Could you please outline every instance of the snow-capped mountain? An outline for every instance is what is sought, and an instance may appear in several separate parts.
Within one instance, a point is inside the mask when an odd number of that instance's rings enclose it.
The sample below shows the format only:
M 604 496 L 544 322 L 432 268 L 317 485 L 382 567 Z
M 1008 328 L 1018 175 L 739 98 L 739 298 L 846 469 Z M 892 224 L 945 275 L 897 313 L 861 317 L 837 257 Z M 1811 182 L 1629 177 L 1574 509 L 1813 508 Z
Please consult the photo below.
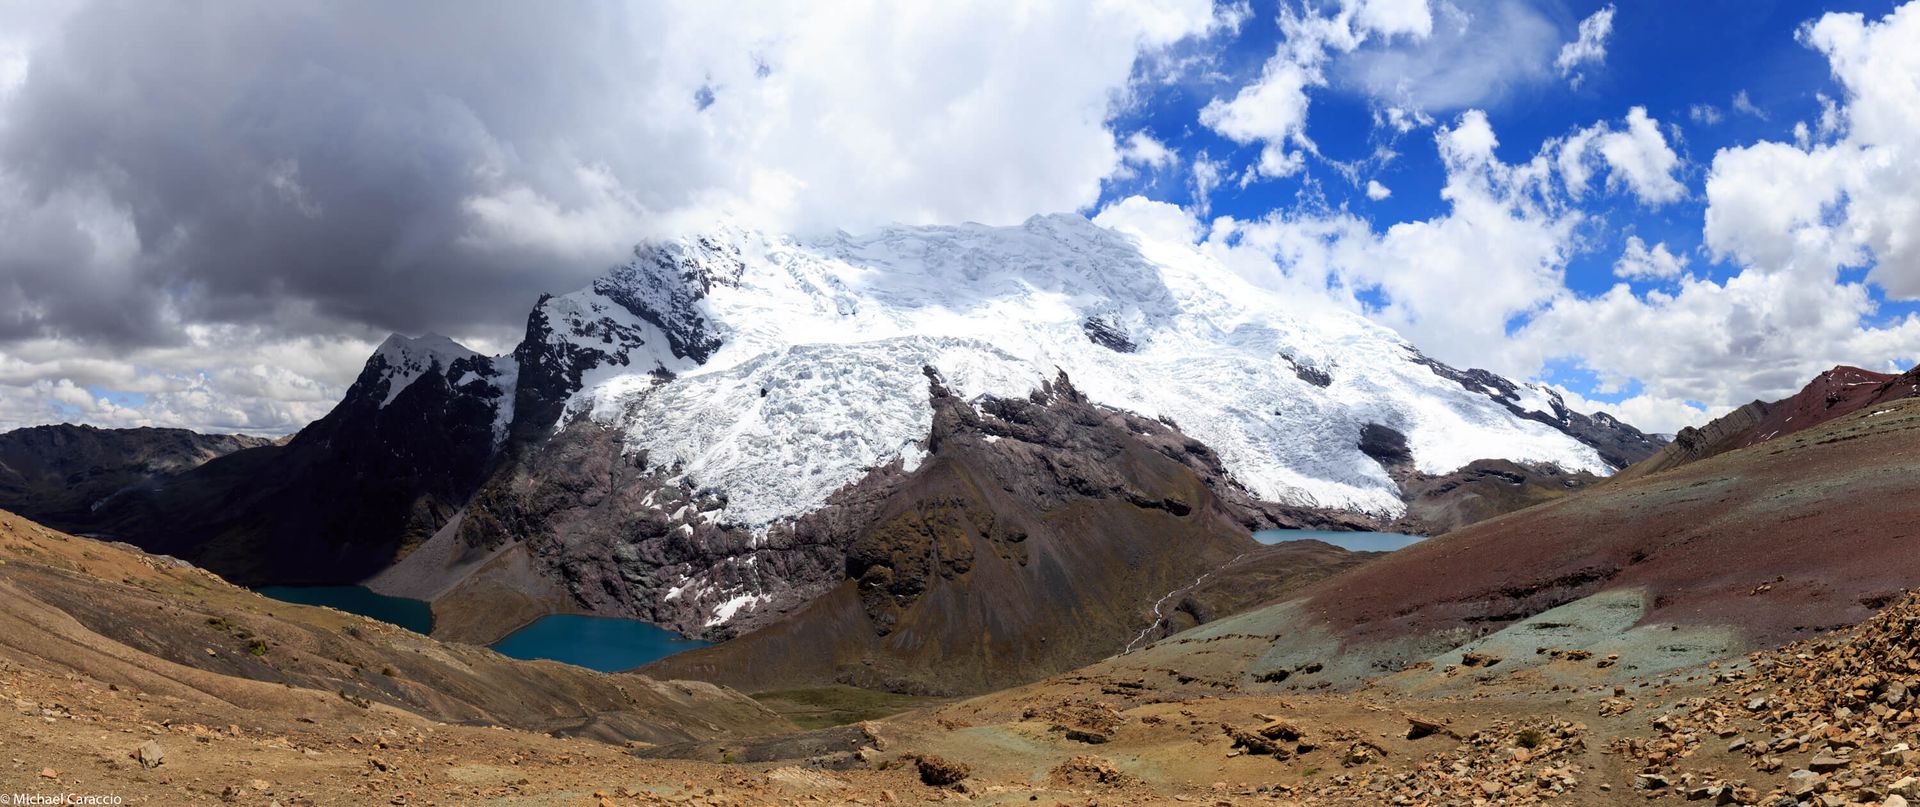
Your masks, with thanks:
M 1063 371 L 1092 402 L 1165 420 L 1214 449 L 1235 479 L 1262 500 L 1393 516 L 1404 508 L 1389 470 L 1358 448 L 1362 429 L 1373 423 L 1402 434 L 1417 471 L 1442 474 L 1481 458 L 1502 458 L 1603 474 L 1624 463 L 1567 427 L 1570 414 L 1551 390 L 1435 363 L 1389 330 L 1344 311 L 1303 311 L 1191 250 L 1143 245 L 1074 215 L 1033 218 L 1020 227 L 893 227 L 869 235 L 797 240 L 734 228 L 636 249 L 634 259 L 584 290 L 543 300 L 517 356 L 496 359 L 540 378 L 545 396 L 565 400 L 560 421 L 583 417 L 624 431 L 626 449 L 728 502 L 714 517 L 756 529 L 809 512 L 871 468 L 921 456 L 931 417 L 921 368 L 932 367 L 949 387 L 968 399 L 1024 397 Z M 395 362 L 390 397 L 417 375 L 415 352 Z M 451 341 L 410 348 L 442 357 L 459 353 Z
M 812 615 L 750 653 L 781 658 L 797 638 L 879 666 L 817 669 L 820 678 L 922 674 L 893 636 L 1002 637 L 1018 646 L 1023 666 L 925 685 L 968 689 L 1069 668 L 1123 646 L 1159 595 L 1258 548 L 1247 533 L 1268 527 L 1374 528 L 1404 512 L 1402 487 L 1416 471 L 1439 475 L 1487 458 L 1604 474 L 1653 451 L 1659 443 L 1607 416 L 1572 413 L 1552 390 L 1432 361 L 1395 334 L 1356 315 L 1305 307 L 1245 281 L 1193 248 L 1145 243 L 1072 215 L 1037 217 L 1019 226 L 890 227 L 868 235 L 799 239 L 731 227 L 636 248 L 632 260 L 579 291 L 540 299 L 512 353 L 486 357 L 441 336 L 392 337 L 376 351 L 339 406 L 284 445 L 206 463 L 160 493 L 110 507 L 99 530 L 191 559 L 248 582 L 363 582 L 385 592 L 435 601 L 448 637 L 483 643 L 543 612 L 625 615 L 717 640 Z

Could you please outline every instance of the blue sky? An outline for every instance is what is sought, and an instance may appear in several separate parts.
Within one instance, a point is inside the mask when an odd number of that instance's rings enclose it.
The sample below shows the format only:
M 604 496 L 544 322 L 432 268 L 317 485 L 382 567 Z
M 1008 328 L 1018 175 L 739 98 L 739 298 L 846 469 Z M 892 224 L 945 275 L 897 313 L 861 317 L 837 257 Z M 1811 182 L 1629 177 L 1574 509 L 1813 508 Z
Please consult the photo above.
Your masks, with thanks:
M 1671 201 L 1650 205 L 1626 188 L 1609 186 L 1570 202 L 1581 215 L 1557 270 L 1569 294 L 1593 298 L 1623 284 L 1640 296 L 1675 291 L 1675 277 L 1619 277 L 1614 268 L 1633 237 L 1687 260 L 1685 274 L 1720 285 L 1747 269 L 1737 256 L 1708 249 L 1702 231 L 1709 204 L 1704 187 L 1718 151 L 1768 141 L 1796 143 L 1795 126 L 1815 126 L 1828 103 L 1844 107 L 1848 91 L 1829 69 L 1829 59 L 1799 32 L 1822 15 L 1857 12 L 1874 21 L 1900 5 L 1889 2 L 1500 3 L 1460 1 L 1466 47 L 1453 57 L 1508 62 L 1424 95 L 1438 100 L 1410 104 L 1433 121 L 1401 134 L 1381 125 L 1381 109 L 1403 103 L 1354 78 L 1354 62 L 1391 51 L 1415 52 L 1402 63 L 1410 75 L 1436 68 L 1416 35 L 1377 35 L 1350 52 L 1332 52 L 1323 85 L 1310 88 L 1305 135 L 1319 148 L 1294 175 L 1224 182 L 1208 196 L 1207 215 L 1247 220 L 1318 207 L 1351 213 L 1381 233 L 1396 224 L 1445 218 L 1450 205 L 1440 194 L 1448 179 L 1433 139 L 1468 109 L 1482 110 L 1500 142 L 1494 153 L 1503 163 L 1524 163 L 1555 141 L 1603 121 L 1617 130 L 1630 108 L 1644 108 L 1679 161 L 1671 175 L 1686 191 Z M 1113 124 L 1116 134 L 1144 133 L 1183 158 L 1204 153 L 1239 177 L 1257 160 L 1266 142 L 1241 143 L 1202 123 L 1207 105 L 1234 96 L 1286 42 L 1278 20 L 1283 9 L 1297 17 L 1334 14 L 1341 4 L 1253 3 L 1237 34 L 1202 44 L 1209 70 L 1189 71 L 1173 82 L 1142 81 Z M 1723 411 L 1745 394 L 1766 397 L 1786 393 L 1786 378 L 1803 378 L 1825 361 L 1854 363 L 1880 370 L 1905 369 L 1920 351 L 1902 340 L 1890 349 L 1856 355 L 1833 351 L 1792 361 L 1792 373 L 1705 394 L 1666 389 L 1658 407 L 1642 397 L 1638 417 L 1666 430 Z M 1646 395 L 1647 384 L 1616 366 L 1597 373 L 1573 347 L 1571 354 L 1502 365 L 1494 351 L 1456 350 L 1446 356 L 1552 382 L 1597 404 L 1617 404 Z M 1136 196 L 1195 208 L 1191 163 L 1171 161 L 1106 183 L 1101 206 Z M 1610 18 L 1602 56 L 1581 64 L 1574 77 L 1545 63 L 1597 12 Z M 1890 299 L 1880 284 L 1863 284 L 1874 308 L 1861 317 L 1865 325 L 1897 326 L 1918 309 L 1910 299 Z M 1374 313 L 1392 294 L 1376 286 L 1354 296 Z M 1487 20 L 1504 15 L 1529 19 L 1494 36 Z M 1506 331 L 1515 335 L 1537 311 L 1515 311 Z M 1860 284 L 1866 266 L 1841 267 L 1837 279 Z M 1392 190 L 1386 199 L 1368 198 L 1369 181 Z
M 1553 73 L 1489 94 L 1489 100 L 1471 105 L 1486 110 L 1501 139 L 1500 157 L 1524 161 L 1543 142 L 1642 105 L 1661 123 L 1680 129 L 1671 144 L 1689 163 L 1682 175 L 1693 194 L 1658 211 L 1646 211 L 1617 195 L 1587 209 L 1607 217 L 1593 226 L 1597 239 L 1568 268 L 1568 285 L 1579 292 L 1601 292 L 1613 284 L 1611 266 L 1628 232 L 1690 251 L 1699 246 L 1704 203 L 1698 192 L 1704 164 L 1717 149 L 1766 139 L 1791 140 L 1793 125 L 1820 114 L 1816 93 L 1840 95 L 1822 55 L 1796 41 L 1795 30 L 1821 13 L 1854 11 L 1884 15 L 1894 2 L 1781 2 L 1777 0 L 1710 0 L 1682 3 L 1547 2 L 1534 10 L 1566 40 L 1575 37 L 1578 21 L 1607 6 L 1616 7 L 1604 65 L 1592 70 L 1577 89 Z M 1443 175 L 1427 129 L 1400 137 L 1394 145 L 1402 157 L 1363 175 L 1394 190 L 1388 200 L 1370 201 L 1363 188 L 1324 164 L 1310 163 L 1298 177 L 1258 182 L 1246 188 L 1225 185 L 1212 196 L 1212 213 L 1249 219 L 1294 206 L 1303 187 L 1315 184 L 1333 206 L 1344 204 L 1382 226 L 1441 214 Z M 1206 152 L 1242 167 L 1258 153 L 1259 145 L 1240 145 L 1198 123 L 1201 108 L 1245 82 L 1274 51 L 1282 36 L 1275 20 L 1280 4 L 1261 1 L 1218 57 L 1216 74 L 1149 89 L 1137 103 L 1114 119 L 1115 132 L 1143 131 L 1182 153 Z M 1381 139 L 1372 116 L 1378 104 L 1362 90 L 1337 84 L 1314 99 L 1309 132 L 1329 159 L 1348 162 L 1368 159 Z M 1133 194 L 1184 205 L 1193 198 L 1183 170 L 1108 183 L 1102 204 Z M 1689 114 L 1696 105 L 1711 105 L 1720 117 L 1710 125 Z M 1734 98 L 1742 92 L 1766 118 L 1733 109 Z M 1425 110 L 1444 120 L 1467 106 L 1447 105 Z M 1695 270 L 1710 275 L 1717 269 L 1701 257 Z

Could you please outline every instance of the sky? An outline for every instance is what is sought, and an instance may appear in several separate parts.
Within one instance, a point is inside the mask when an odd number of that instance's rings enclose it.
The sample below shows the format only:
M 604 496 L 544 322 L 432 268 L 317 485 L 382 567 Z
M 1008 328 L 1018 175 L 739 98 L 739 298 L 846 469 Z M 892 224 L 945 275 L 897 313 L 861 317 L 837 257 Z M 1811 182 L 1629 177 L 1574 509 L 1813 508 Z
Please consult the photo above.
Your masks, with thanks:
M 60 421 L 284 434 L 326 413 L 386 333 L 442 332 L 489 353 L 510 349 L 537 294 L 575 289 L 623 258 L 637 240 L 694 231 L 722 217 L 801 235 L 901 223 L 1017 223 L 1034 214 L 1073 210 L 1142 238 L 1186 241 L 1249 280 L 1380 321 L 1439 359 L 1557 385 L 1579 409 L 1606 409 L 1651 432 L 1696 425 L 1750 400 L 1783 397 L 1835 363 L 1904 371 L 1920 350 L 1920 2 L 1494 0 L 1013 0 L 971 3 L 283 2 L 0 1 L 0 428 Z

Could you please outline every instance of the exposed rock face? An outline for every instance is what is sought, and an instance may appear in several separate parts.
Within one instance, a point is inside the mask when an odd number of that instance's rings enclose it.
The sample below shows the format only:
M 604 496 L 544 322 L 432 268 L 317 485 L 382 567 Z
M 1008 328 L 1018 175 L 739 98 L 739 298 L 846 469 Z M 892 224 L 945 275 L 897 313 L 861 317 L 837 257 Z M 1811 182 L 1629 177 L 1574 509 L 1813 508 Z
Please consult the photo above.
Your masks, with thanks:
M 1428 367 L 1437 375 L 1455 382 L 1470 391 L 1483 394 L 1497 402 L 1517 416 L 1545 424 L 1561 431 L 1596 450 L 1606 462 L 1616 470 L 1625 468 L 1655 453 L 1665 444 L 1658 436 L 1646 434 L 1604 412 L 1589 415 L 1568 409 L 1558 392 L 1542 385 L 1519 385 L 1501 376 L 1482 369 L 1459 370 L 1412 350 L 1415 361 Z
M 832 683 L 931 693 L 976 692 L 1036 678 L 1116 652 L 1163 617 L 1154 607 L 1221 565 L 1262 550 L 1246 533 L 1253 528 L 1363 526 L 1340 516 L 1258 502 L 1231 483 L 1210 451 L 1165 424 L 1092 404 L 1063 376 L 1026 399 L 993 399 L 969 405 L 932 376 L 929 395 L 936 414 L 925 460 L 912 472 L 889 470 L 856 487 L 881 492 L 871 517 L 848 522 L 854 528 L 837 539 L 846 563 L 830 591 L 793 615 L 721 645 L 676 655 L 646 668 L 651 673 L 696 677 L 748 687 Z M 1318 556 L 1289 554 L 1288 563 L 1301 569 L 1345 562 L 1352 554 L 1328 547 Z
M 1630 469 L 1624 478 L 1632 478 L 1674 468 L 1740 448 L 1753 446 L 1814 427 L 1869 407 L 1920 395 L 1920 367 L 1895 376 L 1843 365 L 1820 374 L 1795 395 L 1775 402 L 1754 401 L 1699 428 L 1683 428 L 1668 447 Z
M 1752 435 L 1754 429 L 1766 416 L 1773 405 L 1755 400 L 1699 428 L 1689 427 L 1681 429 L 1670 443 L 1659 452 L 1625 470 L 1619 475 L 1623 478 L 1633 478 L 1669 469 L 1714 456 L 1739 447 Z
M 131 429 L 103 429 L 90 426 L 61 424 L 24 428 L 0 434 L 0 506 L 46 523 L 71 528 L 89 524 L 95 511 L 109 499 L 132 489 L 163 484 L 166 480 L 209 461 L 239 451 L 271 446 L 271 439 L 244 435 L 201 434 L 182 429 L 141 428 Z
M 113 499 L 86 523 L 87 528 L 160 552 L 187 558 L 241 582 L 339 583 L 356 581 L 392 563 L 401 552 L 432 534 L 468 499 L 490 473 L 503 426 L 512 363 L 473 354 L 442 338 L 409 340 L 394 337 L 372 357 L 339 406 L 283 444 L 221 457 L 176 477 L 162 490 L 143 490 Z
M 580 608 L 596 613 L 641 618 L 685 634 L 723 636 L 764 623 L 825 592 L 844 573 L 846 533 L 872 510 L 871 494 L 851 489 L 818 513 L 762 536 L 709 517 L 720 500 L 662 472 L 647 470 L 645 454 L 627 454 L 615 432 L 588 421 L 576 421 L 492 481 L 470 503 L 459 529 L 458 540 L 474 552 L 521 540 L 540 569 L 563 586 Z M 731 600 L 737 617 L 715 634 L 714 611 Z M 882 469 L 874 483 L 884 488 L 887 473 Z
M 1402 482 L 1408 501 L 1407 514 L 1393 524 L 1394 531 L 1431 536 L 1438 535 L 1484 520 L 1551 501 L 1586 488 L 1602 479 L 1586 472 L 1568 471 L 1552 466 L 1527 465 L 1504 460 L 1478 460 L 1457 471 L 1442 475 L 1412 474 Z
M 1365 454 L 1393 473 L 1406 473 L 1411 471 L 1413 456 L 1408 446 L 1406 435 L 1391 427 L 1375 423 L 1369 423 L 1362 428 L 1358 448 Z

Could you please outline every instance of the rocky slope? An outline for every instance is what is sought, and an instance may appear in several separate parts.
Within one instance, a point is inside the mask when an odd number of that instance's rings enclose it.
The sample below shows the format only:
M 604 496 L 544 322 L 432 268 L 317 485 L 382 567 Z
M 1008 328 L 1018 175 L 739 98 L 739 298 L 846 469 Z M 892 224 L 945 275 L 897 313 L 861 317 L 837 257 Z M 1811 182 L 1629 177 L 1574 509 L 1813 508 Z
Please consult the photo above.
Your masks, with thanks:
M 442 337 L 394 338 L 383 343 L 335 409 L 282 444 L 220 458 L 157 485 L 114 498 L 80 524 L 84 531 L 109 535 L 157 552 L 181 556 L 242 583 L 338 583 L 358 581 L 382 569 L 440 528 L 495 469 L 512 415 L 513 362 L 477 355 Z
M 1473 525 L 1379 559 L 1259 609 L 1205 625 L 1111 664 L 1134 675 L 1175 668 L 1209 686 L 1296 688 L 1351 686 L 1392 671 L 1474 667 L 1471 657 L 1500 659 L 1502 673 L 1535 669 L 1557 658 L 1538 649 L 1581 650 L 1596 658 L 1617 654 L 1628 669 L 1644 674 L 1725 658 L 1863 620 L 1920 578 L 1920 554 L 1913 551 L 1920 500 L 1911 495 L 1911 458 L 1920 452 L 1920 400 L 1882 403 L 1812 428 L 1638 479 L 1612 481 L 1543 505 Z
M 0 615 L 0 645 L 11 668 L 84 677 L 191 710 L 212 707 L 265 710 L 283 719 L 331 720 L 370 710 L 405 712 L 439 721 L 493 725 L 612 741 L 669 742 L 779 730 L 785 723 L 740 694 L 702 683 L 662 681 L 631 675 L 604 675 L 556 663 L 515 661 L 475 647 L 443 644 L 384 623 L 335 611 L 268 600 L 196 568 L 126 547 L 63 534 L 0 511 L 0 593 L 9 604 Z
M 466 707 L 430 701 L 441 682 L 402 665 L 476 664 L 490 656 L 324 610 L 272 603 L 154 558 L 0 517 L 0 582 L 22 607 L 1 611 L 0 782 L 17 791 L 119 794 L 134 802 L 334 803 L 671 804 L 868 803 L 1107 804 L 1613 804 L 1646 802 L 1904 807 L 1920 787 L 1919 671 L 1914 651 L 1920 604 L 1863 574 L 1912 581 L 1903 459 L 1920 447 L 1920 402 L 1901 401 L 1646 479 L 1605 486 L 1430 541 L 1440 554 L 1395 553 L 1310 587 L 1290 604 L 1215 621 L 1136 651 L 1028 685 L 872 722 L 806 733 L 757 733 L 767 716 L 695 700 L 700 714 L 736 713 L 739 721 L 655 734 L 632 750 L 575 737 L 463 725 L 460 708 L 499 710 L 480 720 L 552 730 L 582 723 L 578 705 L 531 717 L 476 687 L 446 686 Z M 1526 587 L 1469 580 L 1436 595 L 1436 580 L 1491 569 L 1475 536 L 1499 535 L 1513 521 L 1546 547 L 1533 556 L 1512 536 L 1499 542 L 1523 573 L 1556 548 L 1579 559 L 1597 545 L 1643 555 L 1631 586 L 1604 587 L 1493 631 L 1511 617 L 1462 621 L 1440 631 L 1451 646 L 1409 665 L 1377 665 L 1378 638 L 1352 633 L 1309 662 L 1294 654 L 1345 620 L 1301 621 L 1302 605 L 1388 570 L 1406 585 L 1354 592 L 1382 609 L 1361 621 L 1389 624 L 1476 602 L 1505 614 Z M 544 692 L 647 680 L 505 661 L 526 678 L 485 682 Z M 320 653 L 384 653 L 407 684 L 400 695 Z M 1346 652 L 1361 654 L 1372 670 L 1345 688 Z M 1634 526 L 1663 517 L 1679 535 L 1649 537 Z M 341 644 L 310 648 L 304 626 L 321 626 Z M 1780 649 L 1745 654 L 1768 635 L 1800 638 Z M 1558 520 L 1585 502 L 1584 525 Z M 349 688 L 362 705 L 309 682 Z M 283 664 L 295 687 L 263 675 Z M 134 647 L 185 648 L 179 659 Z M 588 731 L 606 741 L 633 734 Z
M 140 488 L 154 486 L 211 460 L 246 449 L 258 449 L 274 443 L 269 439 L 244 435 L 207 435 L 181 429 L 142 428 L 130 429 L 104 429 L 83 425 L 60 424 L 17 429 L 0 435 L 0 506 L 53 525 L 79 525 L 92 520 L 94 512 L 112 498 Z
M 977 409 L 932 379 L 934 422 L 927 456 L 911 473 L 895 468 L 859 489 L 872 494 L 848 500 L 850 534 L 838 544 L 844 570 L 827 582 L 827 590 L 792 616 L 716 646 L 669 657 L 645 669 L 654 674 L 696 677 L 751 689 L 832 683 L 920 693 L 979 692 L 1065 670 L 1122 650 L 1174 617 L 1168 601 L 1225 565 L 1249 576 L 1264 568 L 1281 579 L 1258 580 L 1284 592 L 1285 584 L 1322 576 L 1359 560 L 1345 551 L 1274 551 L 1251 540 L 1249 531 L 1272 527 L 1343 526 L 1324 514 L 1259 502 L 1231 484 L 1210 450 L 1164 424 L 1092 404 L 1063 376 L 1025 400 L 988 400 Z M 1238 605 L 1215 598 L 1213 608 Z M 1186 615 L 1206 614 L 1189 603 Z
M 1529 465 L 1503 460 L 1478 460 L 1458 470 L 1440 475 L 1410 473 L 1401 481 L 1407 500 L 1407 513 L 1391 525 L 1393 531 L 1419 535 L 1439 535 L 1481 521 L 1557 499 L 1585 489 L 1604 479 L 1585 472 L 1564 470 L 1552 465 Z
M 1794 396 L 1774 402 L 1754 401 L 1699 428 L 1683 428 L 1671 443 L 1622 474 L 1625 479 L 1658 472 L 1809 429 L 1869 407 L 1920 395 L 1920 367 L 1901 374 L 1880 373 L 1843 365 L 1821 373 Z

